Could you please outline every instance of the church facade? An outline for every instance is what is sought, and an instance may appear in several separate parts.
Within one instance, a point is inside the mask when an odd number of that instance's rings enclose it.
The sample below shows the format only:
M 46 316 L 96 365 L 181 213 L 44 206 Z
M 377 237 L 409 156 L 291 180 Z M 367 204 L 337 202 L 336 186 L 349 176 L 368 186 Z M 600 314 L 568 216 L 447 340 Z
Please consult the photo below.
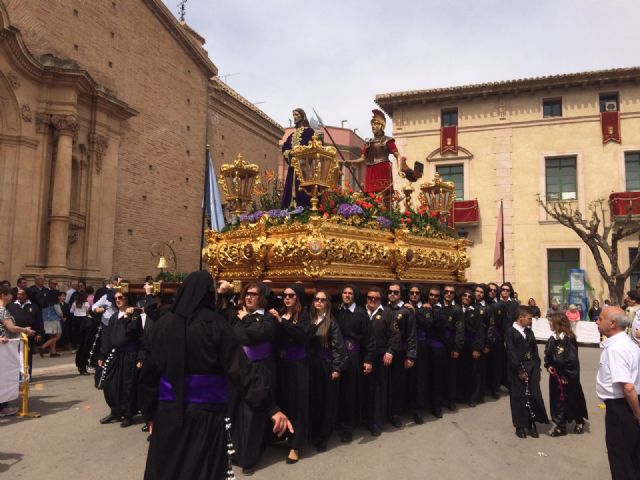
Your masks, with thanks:
M 95 282 L 115 272 L 134 282 L 158 271 L 149 250 L 153 241 L 174 241 L 178 271 L 189 271 L 198 267 L 206 145 L 211 144 L 217 166 L 224 160 L 214 154 L 229 149 L 228 157 L 242 152 L 249 161 L 259 157 L 262 164 L 276 164 L 282 127 L 229 88 L 218 89 L 217 70 L 203 46 L 204 40 L 185 24 L 178 21 L 160 0 L 60 2 L 43 2 L 36 0 L 0 0 L 0 223 L 0 278 L 10 279 L 42 273 L 62 280 L 83 277 Z

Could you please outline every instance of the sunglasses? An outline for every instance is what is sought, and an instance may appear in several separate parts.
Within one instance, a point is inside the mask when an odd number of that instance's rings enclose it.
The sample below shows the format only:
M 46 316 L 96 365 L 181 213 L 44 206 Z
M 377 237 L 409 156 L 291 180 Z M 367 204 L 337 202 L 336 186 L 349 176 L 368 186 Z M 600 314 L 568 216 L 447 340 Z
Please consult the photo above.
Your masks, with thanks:
M 367 296 L 367 300 L 370 301 L 380 301 L 381 299 L 381 297 Z
M 285 293 L 283 294 L 284 298 L 295 298 L 296 296 L 296 294 L 294 293 Z
M 490 287 L 489 292 L 497 292 L 497 289 L 495 288 L 491 288 Z
M 511 291 L 510 288 L 501 288 L 501 291 Z
M 258 297 L 259 295 L 259 293 L 257 292 L 246 292 L 245 295 L 245 297 Z
M 410 291 L 410 293 L 409 291 L 410 295 L 418 295 L 421 293 L 418 291 Z
M 327 298 L 325 298 L 315 297 L 314 300 L 316 302 L 326 303 L 327 302 Z
M 400 294 L 400 290 L 388 290 L 388 294 L 391 295 L 398 295 Z
M 444 292 L 445 296 L 447 294 L 455 294 L 455 291 L 453 290 L 445 290 Z
M 437 293 L 429 293 L 429 297 L 438 298 L 440 295 Z
M 114 297 L 116 300 L 120 300 L 124 298 L 124 296 L 116 296 Z
M 471 297 L 471 294 L 467 293 L 465 293 L 461 296 L 464 297 Z

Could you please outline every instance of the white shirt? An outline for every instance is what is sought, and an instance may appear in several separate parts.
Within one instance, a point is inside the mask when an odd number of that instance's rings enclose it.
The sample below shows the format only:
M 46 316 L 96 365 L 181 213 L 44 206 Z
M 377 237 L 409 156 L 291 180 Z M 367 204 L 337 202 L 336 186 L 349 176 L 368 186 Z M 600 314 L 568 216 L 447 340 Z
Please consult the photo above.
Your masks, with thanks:
M 356 307 L 356 303 L 354 302 L 349 305 L 347 307 L 347 305 L 343 303 L 342 306 L 342 308 L 349 310 L 352 314 L 354 312 Z
M 513 322 L 512 326 L 526 339 L 525 327 L 522 327 L 519 323 L 515 322 Z
M 71 300 L 72 295 L 76 292 L 76 289 L 72 288 L 71 288 L 66 291 L 65 303 L 69 304 Z
M 372 320 L 374 315 L 380 310 L 384 310 L 383 309 L 382 305 L 380 305 L 372 312 L 370 312 L 367 308 L 367 312 L 369 315 L 370 320 Z
M 623 398 L 623 383 L 629 383 L 635 386 L 636 393 L 640 394 L 640 350 L 629 338 L 625 332 L 620 332 L 608 338 L 604 341 L 600 359 L 596 382 L 596 393 L 601 400 Z

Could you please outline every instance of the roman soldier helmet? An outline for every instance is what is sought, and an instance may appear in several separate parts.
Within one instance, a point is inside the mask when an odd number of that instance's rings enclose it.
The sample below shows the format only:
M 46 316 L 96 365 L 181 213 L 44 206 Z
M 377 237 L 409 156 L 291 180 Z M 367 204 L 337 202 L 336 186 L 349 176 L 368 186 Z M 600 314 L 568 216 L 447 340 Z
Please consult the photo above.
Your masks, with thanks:
M 386 126 L 386 118 L 384 114 L 381 110 L 377 109 L 373 109 L 372 111 L 373 115 L 371 122 L 375 120 L 379 121 L 384 126 Z

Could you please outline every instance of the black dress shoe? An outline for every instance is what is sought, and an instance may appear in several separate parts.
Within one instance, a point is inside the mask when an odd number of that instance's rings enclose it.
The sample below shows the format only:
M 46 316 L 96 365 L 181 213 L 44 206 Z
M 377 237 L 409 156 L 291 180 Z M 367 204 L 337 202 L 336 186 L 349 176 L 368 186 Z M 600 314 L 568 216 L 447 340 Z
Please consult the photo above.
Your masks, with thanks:
M 424 423 L 424 419 L 422 413 L 419 411 L 417 411 L 415 412 L 413 417 L 416 424 L 420 425 Z
M 380 427 L 376 424 L 372 424 L 369 428 L 371 435 L 376 437 L 381 435 L 381 431 Z
M 448 402 L 447 406 L 448 410 L 452 411 L 456 411 L 457 409 L 456 403 L 454 402 Z
M 439 419 L 443 417 L 442 409 L 435 409 L 433 410 L 432 411 L 432 415 L 437 418 Z
M 555 426 L 550 430 L 549 435 L 552 437 L 556 437 L 563 436 L 567 435 L 567 432 L 566 427 L 563 428 L 559 426 Z
M 352 432 L 347 430 L 343 430 L 341 434 L 341 442 L 344 443 L 349 443 L 352 441 L 353 435 L 352 437 Z
M 132 425 L 132 419 L 127 417 L 124 417 L 121 422 L 119 427 L 126 428 Z
M 535 424 L 533 424 L 529 429 L 525 429 L 527 435 L 531 436 L 533 438 L 538 438 L 539 436 L 538 431 L 537 433 L 537 428 Z
M 242 474 L 246 476 L 250 476 L 254 474 L 255 473 L 254 469 L 249 467 L 244 467 L 246 468 L 242 468 Z
M 85 370 L 79 370 L 79 375 L 89 375 L 89 373 Z
M 321 453 L 324 452 L 326 452 L 327 448 L 327 444 L 326 440 L 318 440 L 316 443 L 316 450 Z
M 403 423 L 400 417 L 401 416 L 394 415 L 392 416 L 391 417 L 391 424 L 396 428 L 401 428 L 403 425 Z
M 495 399 L 499 399 L 500 397 L 500 396 L 499 392 L 495 391 L 496 392 L 492 392 L 491 397 Z
M 524 428 L 516 428 L 516 430 L 515 432 L 518 437 L 523 439 L 527 436 Z
M 472 407 L 476 407 L 476 405 L 477 405 L 475 401 L 472 400 L 468 402 L 468 406 L 474 408 Z
M 117 420 L 117 419 L 114 415 L 110 414 L 100 419 L 99 422 L 101 424 L 108 424 L 113 422 Z
M 150 428 L 150 427 L 149 423 L 145 423 L 143 427 L 141 429 L 142 432 L 149 432 Z
M 295 452 L 297 458 L 291 457 L 292 456 L 287 456 L 286 460 L 286 464 L 294 464 L 298 462 L 299 460 L 299 453 L 297 450 L 293 449 L 290 449 Z M 292 452 L 290 451 L 289 455 L 291 455 Z

